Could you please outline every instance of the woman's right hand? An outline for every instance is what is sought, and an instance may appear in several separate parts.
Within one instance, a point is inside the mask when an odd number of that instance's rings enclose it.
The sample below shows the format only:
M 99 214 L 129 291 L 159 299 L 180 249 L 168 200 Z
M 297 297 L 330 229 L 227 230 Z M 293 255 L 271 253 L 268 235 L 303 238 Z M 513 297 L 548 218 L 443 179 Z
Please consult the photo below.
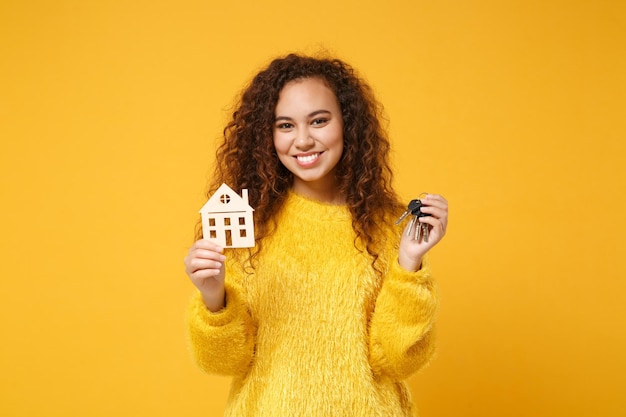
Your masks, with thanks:
M 205 304 L 208 309 L 215 313 L 225 307 L 224 270 L 224 262 L 226 258 L 223 254 L 223 248 L 210 240 L 202 239 L 197 241 L 193 244 L 184 260 L 186 273 L 201 293 Z

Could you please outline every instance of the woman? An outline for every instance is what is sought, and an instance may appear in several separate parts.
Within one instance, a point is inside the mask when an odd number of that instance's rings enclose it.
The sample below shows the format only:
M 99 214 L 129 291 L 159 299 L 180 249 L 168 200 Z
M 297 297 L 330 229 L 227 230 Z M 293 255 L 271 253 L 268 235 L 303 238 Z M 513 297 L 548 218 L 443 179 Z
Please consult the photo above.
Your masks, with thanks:
M 292 54 L 275 60 L 252 79 L 224 132 L 224 141 L 218 150 L 216 170 L 209 196 L 224 182 L 235 190 L 248 189 L 250 205 L 255 209 L 256 246 L 253 251 L 231 250 L 226 252 L 212 241 L 198 238 L 185 259 L 186 271 L 198 291 L 190 305 L 188 317 L 191 346 L 198 365 L 207 372 L 233 376 L 233 381 L 226 416 L 414 416 L 409 390 L 402 381 L 429 361 L 433 352 L 433 327 L 437 305 L 436 287 L 424 256 L 444 236 L 447 223 L 447 200 L 431 193 L 422 198 L 424 216 L 418 220 L 429 228 L 429 238 L 415 240 L 412 229 L 406 233 L 394 226 L 394 221 L 405 209 L 391 186 L 391 173 L 388 162 L 389 142 L 380 124 L 381 110 L 370 89 L 347 64 L 335 59 L 320 59 Z

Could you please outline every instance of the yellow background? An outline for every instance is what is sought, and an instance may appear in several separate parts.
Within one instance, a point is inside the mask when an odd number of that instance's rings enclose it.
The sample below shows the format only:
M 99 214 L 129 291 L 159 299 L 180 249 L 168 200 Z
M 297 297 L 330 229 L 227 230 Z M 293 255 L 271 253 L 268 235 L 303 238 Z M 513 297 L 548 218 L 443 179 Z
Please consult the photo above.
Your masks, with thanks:
M 409 380 L 422 416 L 626 416 L 625 178 L 626 100 L 626 9 L 624 1 L 527 0 L 425 1 L 151 1 L 1 1 L 0 6 L 0 165 L 1 206 L 0 273 L 0 416 L 220 416 L 230 380 L 203 374 L 193 366 L 186 347 L 183 311 L 193 288 L 184 274 L 182 260 L 190 244 L 214 149 L 233 99 L 250 77 L 273 57 L 288 52 L 325 50 L 352 63 L 374 87 L 389 116 L 398 189 L 407 200 L 424 191 L 443 193 L 451 203 L 449 235 L 431 254 L 442 291 L 438 357 L 433 365 Z

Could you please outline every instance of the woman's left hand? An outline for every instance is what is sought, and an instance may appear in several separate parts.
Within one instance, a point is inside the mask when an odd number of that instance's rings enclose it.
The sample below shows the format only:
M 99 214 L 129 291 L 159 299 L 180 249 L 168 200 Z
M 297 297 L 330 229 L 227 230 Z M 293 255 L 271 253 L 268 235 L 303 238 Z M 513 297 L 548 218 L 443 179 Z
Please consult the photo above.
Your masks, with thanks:
M 407 237 L 407 229 L 410 223 L 406 227 L 402 234 L 400 245 L 398 258 L 400 266 L 409 271 L 416 271 L 421 267 L 422 259 L 425 254 L 442 239 L 446 232 L 448 217 L 448 204 L 445 198 L 437 194 L 428 194 L 420 199 L 422 203 L 421 212 L 431 215 L 418 218 L 419 222 L 415 223 L 412 233 Z M 425 224 L 429 227 L 428 238 L 428 242 L 422 237 L 418 240 L 414 240 L 414 234 L 415 227 L 420 227 L 421 224 Z

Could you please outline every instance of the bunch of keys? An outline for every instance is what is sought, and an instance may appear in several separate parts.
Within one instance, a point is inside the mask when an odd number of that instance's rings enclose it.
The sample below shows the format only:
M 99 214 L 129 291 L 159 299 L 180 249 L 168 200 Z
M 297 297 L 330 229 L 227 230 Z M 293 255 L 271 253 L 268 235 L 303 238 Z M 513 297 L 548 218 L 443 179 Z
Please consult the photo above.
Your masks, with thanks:
M 418 222 L 419 217 L 431 216 L 431 214 L 421 212 L 422 202 L 418 199 L 414 199 L 409 202 L 406 211 L 402 213 L 402 214 L 395 223 L 397 225 L 410 214 L 412 215 L 411 221 L 407 230 L 407 236 L 413 235 L 414 240 L 419 240 L 423 237 L 424 242 L 428 242 L 429 234 L 429 228 L 428 224 Z

